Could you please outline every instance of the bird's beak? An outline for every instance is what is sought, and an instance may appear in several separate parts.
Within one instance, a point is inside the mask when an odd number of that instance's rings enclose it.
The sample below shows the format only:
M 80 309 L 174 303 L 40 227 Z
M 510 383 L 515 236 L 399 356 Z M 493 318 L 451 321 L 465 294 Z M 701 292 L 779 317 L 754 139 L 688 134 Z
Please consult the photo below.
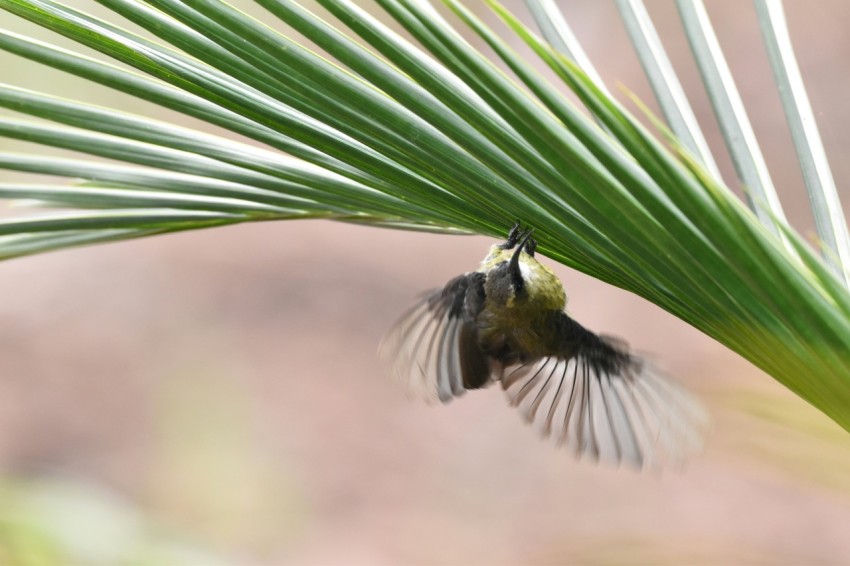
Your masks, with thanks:
M 522 252 L 529 238 L 530 238 L 534 231 L 533 229 L 530 229 L 522 235 L 520 240 L 514 253 L 510 261 L 509 268 L 512 273 L 519 274 L 519 259 Z

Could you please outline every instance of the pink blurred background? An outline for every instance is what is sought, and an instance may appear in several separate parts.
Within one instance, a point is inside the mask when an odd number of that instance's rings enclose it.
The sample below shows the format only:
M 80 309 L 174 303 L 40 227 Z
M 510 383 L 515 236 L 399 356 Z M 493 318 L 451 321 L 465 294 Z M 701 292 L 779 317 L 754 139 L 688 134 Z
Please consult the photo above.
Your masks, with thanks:
M 54 253 L 0 263 L 0 535 L 0 563 L 22 544 L 2 526 L 39 523 L 56 514 L 44 531 L 62 538 L 45 562 L 69 556 L 108 564 L 116 556 L 133 563 L 174 538 L 186 547 L 171 563 L 304 564 L 842 564 L 850 560 L 850 435 L 739 357 L 647 302 L 555 264 L 568 289 L 570 313 L 591 328 L 623 336 L 698 393 L 710 409 L 715 426 L 705 450 L 684 468 L 655 477 L 579 463 L 539 442 L 495 388 L 437 408 L 412 403 L 386 377 L 374 354 L 381 336 L 417 294 L 476 266 L 491 242 L 485 238 L 393 232 L 320 221 L 244 225 Z M 847 107 L 850 5 L 840 0 L 785 1 L 797 53 L 839 188 L 850 179 L 850 111 Z M 792 223 L 808 236 L 813 225 L 750 3 L 709 2 L 709 9 Z M 575 1 L 564 7 L 578 35 L 609 86 L 626 85 L 647 102 L 652 99 L 612 2 Z M 195 122 L 0 53 L 4 81 L 32 88 L 65 95 L 202 128 Z M 646 2 L 715 150 L 722 148 L 672 1 Z M 109 512 L 140 521 L 127 548 L 92 554 L 79 541 L 104 538 L 117 521 Z M 0 26 L 36 36 L 36 29 L 0 12 Z M 35 151 L 34 147 L 0 140 L 2 151 Z M 98 512 L 82 512 L 94 501 L 105 501 Z M 728 160 L 721 158 L 724 176 L 734 178 Z M 24 178 L 0 171 L 0 181 Z

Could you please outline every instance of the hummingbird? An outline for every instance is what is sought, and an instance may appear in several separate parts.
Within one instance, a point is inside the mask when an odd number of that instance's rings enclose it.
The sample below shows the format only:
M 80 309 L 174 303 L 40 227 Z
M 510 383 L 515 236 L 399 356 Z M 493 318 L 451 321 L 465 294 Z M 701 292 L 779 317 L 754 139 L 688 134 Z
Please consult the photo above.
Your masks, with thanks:
M 411 397 L 446 403 L 466 392 L 499 383 L 510 403 L 543 436 L 579 458 L 642 469 L 656 469 L 669 462 L 679 463 L 700 447 L 707 419 L 699 402 L 645 359 L 631 351 L 624 340 L 590 331 L 566 313 L 566 292 L 558 276 L 535 258 L 537 244 L 532 229 L 523 229 L 518 222 L 511 228 L 504 243 L 492 245 L 477 270 L 452 278 L 444 287 L 427 292 L 397 322 L 382 341 L 379 352 Z

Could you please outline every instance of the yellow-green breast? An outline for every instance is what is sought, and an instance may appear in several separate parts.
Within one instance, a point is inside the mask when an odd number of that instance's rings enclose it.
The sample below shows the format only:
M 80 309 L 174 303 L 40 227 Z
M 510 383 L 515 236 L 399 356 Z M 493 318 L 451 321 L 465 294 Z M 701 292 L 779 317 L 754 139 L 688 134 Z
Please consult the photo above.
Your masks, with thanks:
M 529 310 L 529 316 L 536 316 L 539 312 L 549 310 L 564 310 L 566 303 L 566 296 L 564 288 L 561 282 L 554 272 L 523 250 L 519 259 L 519 264 L 525 285 L 527 300 L 519 304 L 507 306 L 515 306 Z M 493 245 L 479 267 L 480 272 L 486 273 L 500 263 L 509 261 L 516 250 L 503 250 L 497 245 Z

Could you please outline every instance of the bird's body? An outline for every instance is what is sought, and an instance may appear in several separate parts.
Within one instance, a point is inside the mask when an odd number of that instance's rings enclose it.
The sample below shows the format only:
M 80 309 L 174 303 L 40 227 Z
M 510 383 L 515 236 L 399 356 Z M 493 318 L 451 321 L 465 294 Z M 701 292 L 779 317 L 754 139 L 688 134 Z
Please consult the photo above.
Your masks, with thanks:
M 542 434 L 570 447 L 575 454 L 645 467 L 655 466 L 664 457 L 677 459 L 699 442 L 702 414 L 697 403 L 630 352 L 622 341 L 594 334 L 565 314 L 566 294 L 558 276 L 534 257 L 536 242 L 516 225 L 504 243 L 492 246 L 477 270 L 452 279 L 443 288 L 430 293 L 399 321 L 382 344 L 382 353 L 413 396 L 445 402 L 468 391 L 500 381 L 512 404 L 521 408 L 527 420 L 540 426 Z
M 523 282 L 521 293 L 516 293 L 509 277 L 490 277 L 485 279 L 484 290 L 486 299 L 484 308 L 478 315 L 477 323 L 483 344 L 505 341 L 512 346 L 511 350 L 523 358 L 553 355 L 561 343 L 552 333 L 558 315 L 563 314 L 566 304 L 566 295 L 560 279 L 547 267 L 542 264 L 532 255 L 521 249 L 516 262 Z M 487 274 L 495 270 L 509 269 L 512 253 L 495 244 L 477 272 Z

